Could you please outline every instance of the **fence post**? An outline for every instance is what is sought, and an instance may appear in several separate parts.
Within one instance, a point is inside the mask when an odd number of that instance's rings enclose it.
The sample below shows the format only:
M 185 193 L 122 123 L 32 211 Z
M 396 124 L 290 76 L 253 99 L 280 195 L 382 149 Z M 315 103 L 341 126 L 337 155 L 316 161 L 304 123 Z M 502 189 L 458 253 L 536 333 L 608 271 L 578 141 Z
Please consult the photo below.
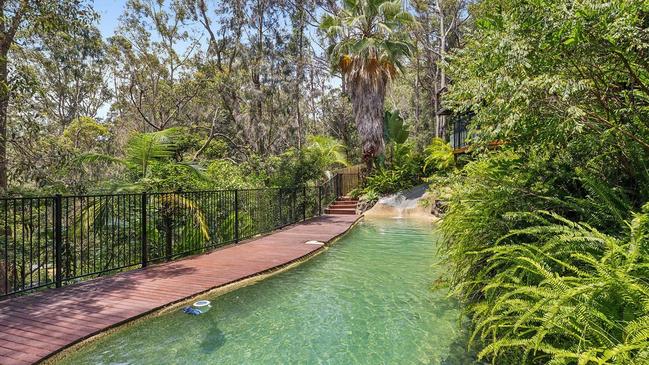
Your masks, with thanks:
M 297 222 L 297 218 L 296 205 L 297 196 L 296 187 L 291 188 L 291 200 L 290 205 L 291 203 L 291 209 L 290 224 Z
M 357 175 L 357 184 L 355 188 L 359 188 L 362 187 L 362 181 L 361 172 L 359 168 Z
M 279 222 L 280 222 L 279 226 L 282 227 L 283 227 L 284 224 L 282 214 L 282 188 L 279 188 L 278 191 L 278 198 L 279 216 Z
M 336 198 L 342 197 L 341 196 L 341 190 L 342 192 L 341 186 L 342 180 L 342 176 L 341 174 L 337 174 L 336 177 L 336 182 L 335 180 L 336 186 L 335 190 L 336 194 Z
M 306 186 L 303 186 L 303 221 L 307 220 L 306 219 L 307 201 L 306 190 Z
M 62 194 L 57 194 L 54 199 L 54 229 L 55 251 L 55 279 L 56 287 L 59 288 L 62 286 L 62 247 L 63 243 L 62 234 Z
M 141 193 L 141 246 L 142 244 L 141 251 L 141 264 L 142 268 L 147 267 L 148 263 L 148 248 L 147 225 L 147 207 L 148 201 L 146 192 Z
M 322 186 L 320 185 L 318 185 L 318 215 L 321 216 L 322 214 Z
M 235 199 L 235 228 L 234 226 L 235 232 L 235 243 L 239 243 L 239 204 L 238 189 L 234 189 Z

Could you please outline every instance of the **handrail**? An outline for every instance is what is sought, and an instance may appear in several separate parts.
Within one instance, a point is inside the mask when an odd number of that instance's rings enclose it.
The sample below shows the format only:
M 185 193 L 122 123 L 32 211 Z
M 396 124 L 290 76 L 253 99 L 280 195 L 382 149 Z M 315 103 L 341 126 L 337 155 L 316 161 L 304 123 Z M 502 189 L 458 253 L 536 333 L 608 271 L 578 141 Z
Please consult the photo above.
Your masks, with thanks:
M 348 193 L 352 185 L 360 183 L 360 179 L 348 177 L 353 175 L 337 173 L 331 179 L 315 186 L 299 186 L 284 188 L 241 189 L 111 194 L 65 195 L 38 197 L 0 198 L 0 299 L 46 287 L 57 287 L 99 276 L 146 266 L 152 263 L 174 260 L 184 256 L 205 252 L 224 245 L 233 244 L 302 221 L 322 215 L 325 208 L 340 196 Z

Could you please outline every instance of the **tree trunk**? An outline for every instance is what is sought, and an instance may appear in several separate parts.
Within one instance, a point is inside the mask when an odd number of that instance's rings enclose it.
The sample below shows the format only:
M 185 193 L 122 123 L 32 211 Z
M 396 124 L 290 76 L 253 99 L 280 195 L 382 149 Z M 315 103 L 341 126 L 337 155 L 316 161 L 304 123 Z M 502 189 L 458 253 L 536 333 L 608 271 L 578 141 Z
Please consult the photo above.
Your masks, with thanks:
M 297 143 L 298 149 L 301 149 L 305 133 L 304 132 L 304 120 L 301 108 L 302 92 L 301 88 L 303 79 L 304 67 L 304 39 L 305 17 L 305 5 L 303 0 L 301 0 L 296 3 L 297 9 L 297 22 L 298 30 L 296 66 L 295 93 L 296 112 L 297 132 Z
M 7 130 L 8 110 L 10 95 L 8 85 L 8 66 L 7 62 L 8 52 L 8 48 L 0 50 L 0 86 L 3 88 L 0 91 L 0 190 L 2 193 L 6 192 L 8 185 L 7 172 L 8 172 L 7 149 Z
M 445 58 L 445 54 L 447 47 L 447 36 L 448 36 L 445 16 L 439 0 L 436 2 L 437 7 L 439 26 L 440 39 L 438 52 L 440 59 L 440 63 L 443 65 Z M 440 69 L 440 87 L 436 97 L 436 110 L 442 110 L 442 100 L 441 102 L 442 95 L 446 90 L 447 83 L 445 70 L 442 66 Z M 436 133 L 436 137 L 446 140 L 447 120 L 446 115 L 440 115 L 436 113 L 437 124 Z
M 253 84 L 255 91 L 255 98 L 256 98 L 254 110 L 251 120 L 253 121 L 254 129 L 253 135 L 255 136 L 254 140 L 256 145 L 256 152 L 262 155 L 265 153 L 264 147 L 263 136 L 259 136 L 262 134 L 259 130 L 263 121 L 263 106 L 261 80 L 262 65 L 264 48 L 263 44 L 264 38 L 264 4 L 262 0 L 257 0 L 257 39 L 255 61 L 253 72 Z
M 376 74 L 371 77 L 357 77 L 350 80 L 351 95 L 353 110 L 358 132 L 360 134 L 363 156 L 363 160 L 369 169 L 371 169 L 374 159 L 384 153 L 385 149 L 383 125 L 385 96 L 388 79 L 385 75 L 380 74 Z

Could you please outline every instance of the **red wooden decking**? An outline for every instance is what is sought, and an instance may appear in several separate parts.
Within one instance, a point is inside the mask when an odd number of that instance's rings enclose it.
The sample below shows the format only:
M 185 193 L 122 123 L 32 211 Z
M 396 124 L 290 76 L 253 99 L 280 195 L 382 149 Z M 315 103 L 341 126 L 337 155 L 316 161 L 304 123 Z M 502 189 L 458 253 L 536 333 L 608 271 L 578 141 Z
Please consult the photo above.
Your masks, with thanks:
M 0 364 L 4 365 L 36 363 L 71 345 L 100 332 L 170 304 L 218 287 L 223 286 L 297 260 L 322 248 L 322 246 L 304 243 L 311 240 L 326 242 L 347 231 L 359 217 L 328 215 L 286 228 L 273 234 L 203 255 L 68 286 L 61 289 L 53 289 L 0 302 Z

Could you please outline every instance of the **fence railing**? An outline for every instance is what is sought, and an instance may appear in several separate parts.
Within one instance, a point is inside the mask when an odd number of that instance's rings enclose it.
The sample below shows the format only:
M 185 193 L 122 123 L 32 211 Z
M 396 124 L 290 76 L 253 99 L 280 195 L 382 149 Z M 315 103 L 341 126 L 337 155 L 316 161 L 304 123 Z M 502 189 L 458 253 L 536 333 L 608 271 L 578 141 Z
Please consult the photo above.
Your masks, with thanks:
M 136 268 L 210 250 L 220 246 L 234 243 L 321 215 L 326 207 L 339 196 L 346 194 L 360 179 L 342 174 L 338 174 L 322 185 L 287 188 L 247 189 L 189 192 L 118 194 L 12 198 L 0 198 L 0 299 L 16 294 L 44 287 L 56 287 L 107 274 Z

